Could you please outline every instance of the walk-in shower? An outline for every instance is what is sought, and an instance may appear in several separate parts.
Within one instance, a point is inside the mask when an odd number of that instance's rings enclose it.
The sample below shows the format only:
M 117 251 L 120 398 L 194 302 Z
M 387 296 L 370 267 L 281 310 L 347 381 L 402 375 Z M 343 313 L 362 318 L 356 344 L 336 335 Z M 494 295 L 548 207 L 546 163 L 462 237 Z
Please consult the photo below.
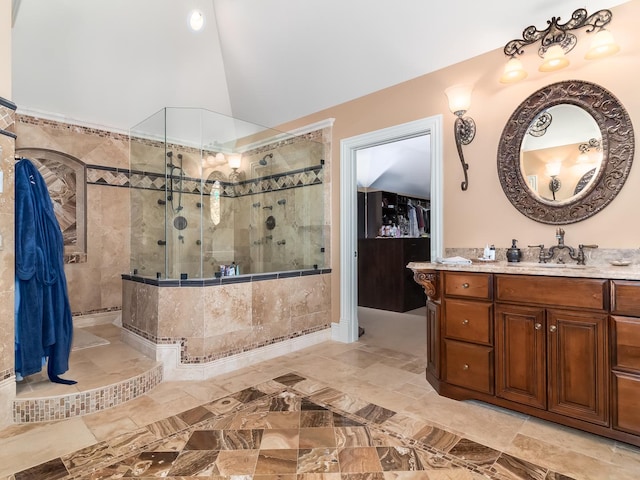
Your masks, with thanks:
M 202 109 L 165 108 L 132 128 L 130 132 L 131 252 L 131 271 L 140 276 L 163 279 L 210 278 L 226 273 L 221 267 L 235 266 L 234 273 L 247 274 L 323 268 L 327 265 L 325 247 L 326 230 L 324 201 L 326 194 L 324 163 L 327 148 L 320 130 L 298 135 L 287 134 Z

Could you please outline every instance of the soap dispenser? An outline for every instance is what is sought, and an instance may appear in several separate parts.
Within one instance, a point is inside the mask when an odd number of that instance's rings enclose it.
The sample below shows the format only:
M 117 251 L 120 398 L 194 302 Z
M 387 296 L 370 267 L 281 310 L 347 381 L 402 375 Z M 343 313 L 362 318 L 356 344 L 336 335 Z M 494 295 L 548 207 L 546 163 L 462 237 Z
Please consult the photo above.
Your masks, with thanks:
M 508 249 L 506 254 L 508 262 L 520 262 L 522 254 L 520 249 L 518 248 L 517 247 L 517 241 L 516 239 L 512 239 L 512 244 L 511 248 Z

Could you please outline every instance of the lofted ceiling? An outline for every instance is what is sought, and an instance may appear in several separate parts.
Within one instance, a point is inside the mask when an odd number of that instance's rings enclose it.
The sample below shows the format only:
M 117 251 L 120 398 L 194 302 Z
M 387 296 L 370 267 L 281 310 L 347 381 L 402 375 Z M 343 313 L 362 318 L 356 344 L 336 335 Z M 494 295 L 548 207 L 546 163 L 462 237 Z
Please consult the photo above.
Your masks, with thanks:
M 528 24 L 543 28 L 553 15 L 567 20 L 576 8 L 584 7 L 590 12 L 620 4 L 625 0 L 539 0 L 526 2 L 454 0 L 439 2 L 416 0 L 13 0 L 15 13 L 12 37 L 12 67 L 13 99 L 20 111 L 72 120 L 76 122 L 125 131 L 164 107 L 200 107 L 270 128 L 504 46 L 507 41 L 519 37 Z M 187 27 L 188 13 L 196 7 L 205 14 L 205 28 L 196 34 Z
M 430 199 L 430 182 L 431 174 L 430 167 L 431 143 L 429 134 L 422 135 L 361 149 L 356 152 L 357 172 L 357 186 L 359 190 L 366 191 L 382 190 L 424 199 Z

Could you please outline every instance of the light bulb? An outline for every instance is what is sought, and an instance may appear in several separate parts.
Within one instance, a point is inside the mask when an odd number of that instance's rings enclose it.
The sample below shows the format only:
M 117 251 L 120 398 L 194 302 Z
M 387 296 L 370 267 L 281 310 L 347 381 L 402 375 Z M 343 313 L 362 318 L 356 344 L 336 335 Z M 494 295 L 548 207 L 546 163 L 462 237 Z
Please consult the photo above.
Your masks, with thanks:
M 610 31 L 603 29 L 597 32 L 592 41 L 590 47 L 585 56 L 585 59 L 591 60 L 605 57 L 617 53 L 620 49 L 619 45 L 615 41 L 613 36 Z
M 558 70 L 565 67 L 569 65 L 569 61 L 566 57 L 562 48 L 559 44 L 555 44 L 548 48 L 544 55 L 544 59 L 543 63 L 539 66 L 539 71 L 544 72 L 548 72 Z
M 239 155 L 230 155 L 228 158 L 228 163 L 231 169 L 239 169 L 241 165 L 241 156 Z
M 523 79 L 527 77 L 527 73 L 524 69 L 522 63 L 519 59 L 515 58 L 511 58 L 506 64 L 502 75 L 500 78 L 500 83 L 511 83 L 516 82 Z
M 204 14 L 198 10 L 194 10 L 189 14 L 188 23 L 190 27 L 193 31 L 199 31 L 203 28 L 205 20 Z
M 550 177 L 554 177 L 559 175 L 562 166 L 562 162 L 560 161 L 554 161 L 546 164 L 546 174 Z
M 458 85 L 447 88 L 444 93 L 448 96 L 449 108 L 451 112 L 457 115 L 463 115 L 470 108 L 472 86 L 468 85 Z

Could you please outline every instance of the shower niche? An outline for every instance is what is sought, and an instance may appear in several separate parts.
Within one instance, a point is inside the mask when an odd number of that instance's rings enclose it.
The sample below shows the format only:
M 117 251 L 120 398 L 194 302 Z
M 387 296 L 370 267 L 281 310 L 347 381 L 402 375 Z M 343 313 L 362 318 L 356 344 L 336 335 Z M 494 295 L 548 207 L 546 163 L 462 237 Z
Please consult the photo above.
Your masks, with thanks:
M 139 276 L 163 279 L 205 279 L 215 277 L 221 266 L 236 263 L 242 275 L 322 268 L 326 265 L 324 242 L 326 237 L 324 163 L 326 144 L 321 130 L 295 135 L 270 129 L 202 109 L 188 108 L 165 108 L 130 129 L 131 259 L 131 271 Z

